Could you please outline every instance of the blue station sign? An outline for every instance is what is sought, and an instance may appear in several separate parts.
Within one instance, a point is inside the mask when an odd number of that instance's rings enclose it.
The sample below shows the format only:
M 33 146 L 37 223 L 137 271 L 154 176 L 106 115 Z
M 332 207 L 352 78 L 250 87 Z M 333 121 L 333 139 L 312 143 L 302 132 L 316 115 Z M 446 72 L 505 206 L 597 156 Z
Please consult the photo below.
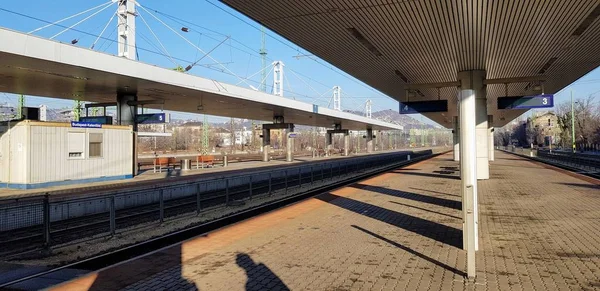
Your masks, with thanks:
M 413 114 L 431 112 L 448 112 L 448 100 L 436 100 L 434 101 L 426 101 L 404 102 L 400 102 L 400 107 L 399 114 Z
M 111 116 L 88 116 L 86 117 L 80 117 L 80 122 L 93 123 L 97 123 L 111 125 L 113 124 L 113 120 Z
M 498 97 L 497 100 L 498 109 L 521 109 L 544 108 L 550 108 L 554 106 L 553 98 L 553 94 L 540 94 L 542 95 L 524 96 L 516 96 L 502 97 Z
M 146 124 L 161 123 L 165 123 L 166 121 L 166 117 L 165 113 L 152 113 L 150 114 L 140 114 L 136 115 L 135 120 L 137 124 Z
M 71 127 L 82 128 L 102 128 L 102 124 L 101 123 L 87 122 L 82 122 L 72 121 L 71 123 Z

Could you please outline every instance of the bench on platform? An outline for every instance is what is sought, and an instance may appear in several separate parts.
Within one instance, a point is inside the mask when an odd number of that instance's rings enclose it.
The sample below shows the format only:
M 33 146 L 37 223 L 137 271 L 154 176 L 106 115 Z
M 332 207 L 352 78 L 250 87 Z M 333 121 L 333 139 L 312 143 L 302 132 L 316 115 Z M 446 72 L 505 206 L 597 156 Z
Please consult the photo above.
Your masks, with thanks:
M 210 155 L 198 155 L 196 161 L 196 169 L 203 168 L 206 164 L 207 168 L 209 165 L 210 167 L 214 166 L 214 162 L 215 160 L 214 156 Z
M 153 168 L 154 173 L 156 173 L 158 168 L 158 173 L 162 172 L 163 167 L 164 168 L 168 170 L 172 165 L 173 169 L 177 163 L 176 159 L 173 157 L 159 157 L 161 158 L 156 158 L 154 159 Z

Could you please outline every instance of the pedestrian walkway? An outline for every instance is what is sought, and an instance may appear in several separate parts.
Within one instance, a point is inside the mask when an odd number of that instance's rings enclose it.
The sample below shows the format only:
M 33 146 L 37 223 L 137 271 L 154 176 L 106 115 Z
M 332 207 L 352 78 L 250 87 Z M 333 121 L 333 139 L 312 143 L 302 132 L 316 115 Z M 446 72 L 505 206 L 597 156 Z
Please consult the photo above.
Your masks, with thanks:
M 491 180 L 479 181 L 480 221 L 480 249 L 477 253 L 477 281 L 464 282 L 466 254 L 462 249 L 460 186 L 458 164 L 447 154 L 375 177 L 201 236 L 151 254 L 57 286 L 55 290 L 154 290 L 391 290 L 594 290 L 600 288 L 600 189 L 597 185 L 506 153 L 496 152 L 496 161 L 491 163 Z

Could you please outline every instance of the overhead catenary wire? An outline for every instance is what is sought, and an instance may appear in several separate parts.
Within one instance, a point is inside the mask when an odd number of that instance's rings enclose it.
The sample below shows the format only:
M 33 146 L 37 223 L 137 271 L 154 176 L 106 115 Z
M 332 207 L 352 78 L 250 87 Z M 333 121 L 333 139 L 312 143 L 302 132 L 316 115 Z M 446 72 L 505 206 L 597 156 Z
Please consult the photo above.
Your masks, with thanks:
M 90 47 L 90 49 L 94 49 L 94 48 L 96 44 L 99 40 L 102 35 L 103 35 L 106 30 L 117 14 L 118 12 L 118 7 L 117 10 L 115 12 L 106 24 L 101 32 L 95 40 Z
M 331 86 L 328 86 L 323 83 L 306 76 L 301 73 L 296 71 L 292 69 L 288 69 L 288 71 L 292 72 L 297 75 L 296 77 L 309 85 L 313 91 L 315 91 L 321 98 L 321 94 L 311 86 L 302 78 L 298 76 L 303 76 L 308 79 L 314 82 L 323 86 L 327 86 L 331 90 Z M 100 47 L 101 49 L 106 42 L 114 43 L 117 41 L 112 39 L 108 39 L 103 36 L 107 29 L 103 29 L 103 31 L 98 37 L 95 42 L 97 44 L 101 38 L 104 41 Z M 144 48 L 140 48 L 140 50 L 167 57 L 172 57 L 162 51 L 164 50 L 158 49 L 155 51 L 149 50 Z M 218 70 L 207 66 L 207 68 L 214 70 L 242 79 L 242 78 L 229 70 L 225 71 Z M 294 94 L 308 98 L 314 99 L 319 97 L 310 96 L 301 94 L 294 92 L 294 89 L 290 87 L 287 91 Z M 67 30 L 79 31 L 88 35 L 94 35 L 89 33 L 81 31 L 72 27 L 67 27 Z M 231 48 L 237 48 L 231 43 L 227 44 Z M 250 81 L 255 82 L 246 78 L 243 82 L 249 85 L 246 81 Z M 152 42 L 146 39 L 147 42 L 152 45 Z M 246 52 L 251 56 L 254 56 L 254 54 Z M 355 97 L 350 97 L 346 96 L 345 98 L 357 98 Z M 223 64 L 220 62 L 214 61 L 218 64 Z M 289 77 L 286 81 L 289 83 L 290 82 Z M 230 41 L 237 41 L 234 39 L 230 39 Z M 181 58 L 173 58 L 175 59 L 182 60 Z M 31 17 L 24 15 L 23 16 L 31 18 Z M 65 27 L 66 26 L 58 25 L 61 27 Z M 381 98 L 379 97 L 370 97 L 373 98 Z M 36 19 L 40 21 L 44 20 Z M 200 49 L 196 51 L 201 51 Z M 9 12 L 13 12 L 11 11 L 6 11 Z M 223 66 L 221 65 L 221 67 L 225 67 Z M 193 46 L 196 47 L 198 46 Z M 245 50 L 240 50 L 243 51 Z M 268 86 L 271 87 L 273 86 Z
M 26 34 L 31 34 L 51 26 L 56 25 L 62 22 L 78 16 L 94 10 L 106 5 L 109 6 L 114 2 L 110 1 L 105 3 L 104 3 L 86 10 L 54 22 L 50 22 L 46 25 L 31 31 Z
M 137 14 L 148 29 L 157 41 L 165 54 L 167 55 L 169 60 L 176 66 L 180 66 L 173 58 L 171 55 L 160 40 L 149 25 L 148 24 L 142 14 L 138 12 L 138 14 Z
M 136 2 L 136 5 L 143 9 L 145 11 L 162 24 L 181 38 L 186 42 L 207 56 L 212 60 L 217 63 L 219 63 L 218 61 L 211 56 L 206 54 L 206 52 L 194 44 L 186 38 L 180 34 L 171 27 L 165 23 L 153 14 L 147 10 L 144 6 L 142 6 L 140 2 Z M 242 78 L 233 72 L 228 68 L 222 65 L 220 66 L 234 76 L 242 80 L 244 79 Z M 249 86 L 251 85 L 249 84 L 244 80 L 244 84 L 245 83 Z
M 84 22 L 96 15 L 100 13 L 110 7 L 113 3 L 111 2 L 110 4 L 104 7 L 98 11 L 77 22 L 69 27 L 68 27 L 56 34 L 49 38 L 49 39 L 53 39 L 63 33 Z

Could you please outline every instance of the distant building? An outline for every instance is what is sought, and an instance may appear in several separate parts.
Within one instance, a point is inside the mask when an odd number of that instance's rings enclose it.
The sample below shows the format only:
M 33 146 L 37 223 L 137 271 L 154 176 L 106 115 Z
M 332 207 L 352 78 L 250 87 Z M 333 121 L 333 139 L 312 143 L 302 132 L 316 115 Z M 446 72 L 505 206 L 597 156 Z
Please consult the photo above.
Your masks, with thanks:
M 555 113 L 551 112 L 547 112 L 540 115 L 534 116 L 527 124 L 527 132 L 529 136 L 530 142 L 537 145 L 541 145 L 548 146 L 551 144 L 556 144 L 560 142 L 560 136 L 561 130 L 558 124 L 558 118 Z

